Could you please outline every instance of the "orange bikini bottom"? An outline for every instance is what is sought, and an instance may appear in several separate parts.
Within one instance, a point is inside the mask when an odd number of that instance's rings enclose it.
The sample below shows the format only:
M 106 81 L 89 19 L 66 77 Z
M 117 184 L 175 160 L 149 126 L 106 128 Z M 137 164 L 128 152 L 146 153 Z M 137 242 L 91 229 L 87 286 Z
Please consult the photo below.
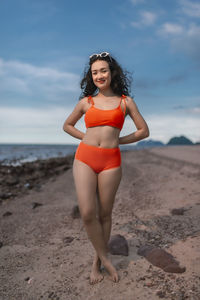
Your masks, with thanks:
M 102 148 L 86 144 L 82 142 L 81 141 L 76 151 L 75 158 L 76 159 L 86 164 L 91 168 L 92 168 L 95 173 L 99 173 L 102 171 L 118 167 L 121 165 L 121 155 L 119 147 L 115 148 Z

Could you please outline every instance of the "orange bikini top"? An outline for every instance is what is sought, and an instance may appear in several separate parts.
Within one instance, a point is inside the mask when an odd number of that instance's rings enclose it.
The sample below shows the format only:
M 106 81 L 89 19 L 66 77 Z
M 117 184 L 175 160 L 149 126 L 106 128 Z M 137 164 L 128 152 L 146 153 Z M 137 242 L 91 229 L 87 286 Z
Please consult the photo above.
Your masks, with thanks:
M 85 114 L 85 120 L 86 128 L 91 127 L 101 126 L 104 125 L 115 127 L 120 129 L 121 130 L 122 129 L 125 117 L 126 108 L 126 104 L 125 100 L 126 96 L 122 94 L 119 105 L 115 109 L 109 110 L 105 110 L 97 108 L 94 106 L 94 102 L 91 96 L 88 97 L 88 102 L 92 104 Z M 125 105 L 124 112 L 121 107 L 121 102 L 123 98 L 124 102 L 124 107 Z

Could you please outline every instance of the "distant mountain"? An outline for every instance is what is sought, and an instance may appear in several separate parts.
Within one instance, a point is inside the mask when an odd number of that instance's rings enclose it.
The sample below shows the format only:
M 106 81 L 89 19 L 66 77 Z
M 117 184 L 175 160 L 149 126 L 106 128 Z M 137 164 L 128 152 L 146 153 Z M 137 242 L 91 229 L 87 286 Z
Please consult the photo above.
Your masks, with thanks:
M 179 136 L 181 137 L 175 137 L 171 138 L 167 144 L 168 145 L 193 145 L 193 142 L 184 136 Z
M 160 141 L 156 141 L 151 139 L 147 140 L 143 140 L 137 143 L 136 147 L 139 148 L 155 147 L 160 147 L 166 145 Z

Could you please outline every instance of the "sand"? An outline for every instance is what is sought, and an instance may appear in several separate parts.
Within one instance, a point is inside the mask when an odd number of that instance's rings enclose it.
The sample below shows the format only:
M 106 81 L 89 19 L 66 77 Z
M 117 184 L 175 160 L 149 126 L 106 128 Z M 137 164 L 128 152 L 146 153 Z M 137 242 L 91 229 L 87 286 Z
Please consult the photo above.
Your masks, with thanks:
M 103 268 L 104 280 L 97 285 L 89 285 L 89 275 L 94 252 L 88 239 L 81 218 L 73 219 L 71 215 L 73 207 L 77 204 L 71 168 L 42 182 L 40 189 L 32 189 L 25 193 L 18 194 L 15 198 L 2 201 L 0 208 L 1 212 L 0 225 L 1 230 L 0 243 L 0 296 L 0 300 L 37 300 L 41 299 L 74 300 L 130 300 L 183 299 L 196 300 L 200 298 L 200 146 L 173 146 L 126 152 L 122 152 L 123 170 L 123 177 L 117 194 L 113 212 L 113 222 L 112 235 L 121 234 L 127 239 L 129 247 L 129 256 L 110 255 L 111 260 L 117 269 L 120 277 L 119 283 L 114 283 L 109 280 L 108 275 Z M 137 254 L 138 249 L 144 245 L 150 245 L 164 249 L 175 257 L 186 270 L 183 274 L 168 273 L 153 265 L 143 257 Z M 170 210 L 183 207 L 183 215 L 173 215 Z M 33 202 L 37 202 L 43 205 L 33 208 Z

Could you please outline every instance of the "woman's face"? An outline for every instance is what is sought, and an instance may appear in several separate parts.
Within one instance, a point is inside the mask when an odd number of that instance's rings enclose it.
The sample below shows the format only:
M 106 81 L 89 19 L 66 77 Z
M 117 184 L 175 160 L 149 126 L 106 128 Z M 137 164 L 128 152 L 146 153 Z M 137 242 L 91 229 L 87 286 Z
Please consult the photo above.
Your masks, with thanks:
M 110 87 L 111 81 L 111 72 L 109 66 L 109 65 L 106 61 L 102 60 L 97 60 L 91 65 L 91 69 L 92 77 L 94 83 L 98 89 L 104 90 Z

